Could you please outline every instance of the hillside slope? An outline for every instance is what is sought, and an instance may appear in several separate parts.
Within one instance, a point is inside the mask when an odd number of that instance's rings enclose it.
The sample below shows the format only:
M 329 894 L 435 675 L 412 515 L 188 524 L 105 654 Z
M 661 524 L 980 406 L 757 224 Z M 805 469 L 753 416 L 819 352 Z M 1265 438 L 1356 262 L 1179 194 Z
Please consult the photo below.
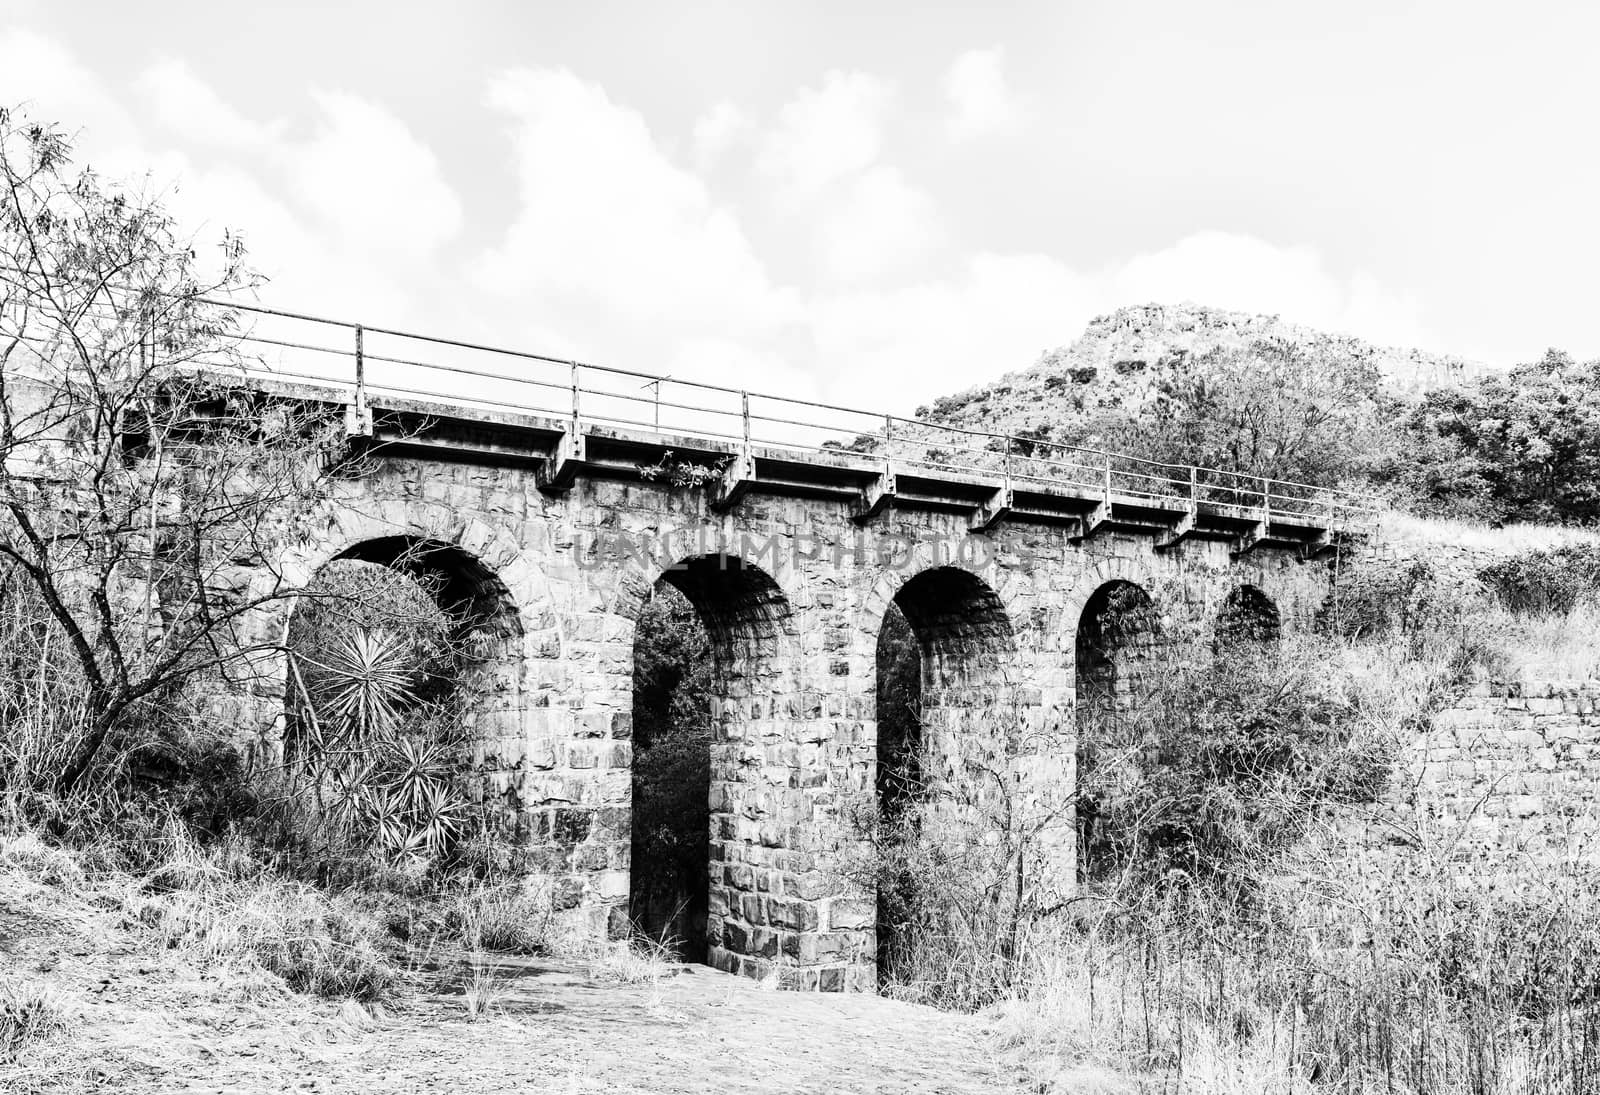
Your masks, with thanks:
M 1033 366 L 918 409 L 918 417 L 947 424 L 1039 437 L 1045 429 L 1058 436 L 1060 425 L 1106 409 L 1136 410 L 1152 398 L 1161 381 L 1180 361 L 1212 351 L 1241 348 L 1262 340 L 1291 343 L 1313 361 L 1341 359 L 1371 363 L 1397 393 L 1412 394 L 1436 386 L 1460 382 L 1490 370 L 1483 364 L 1411 349 L 1377 346 L 1353 337 L 1330 334 L 1271 316 L 1228 311 L 1190 304 L 1129 306 L 1095 319 L 1072 344 L 1045 353 Z

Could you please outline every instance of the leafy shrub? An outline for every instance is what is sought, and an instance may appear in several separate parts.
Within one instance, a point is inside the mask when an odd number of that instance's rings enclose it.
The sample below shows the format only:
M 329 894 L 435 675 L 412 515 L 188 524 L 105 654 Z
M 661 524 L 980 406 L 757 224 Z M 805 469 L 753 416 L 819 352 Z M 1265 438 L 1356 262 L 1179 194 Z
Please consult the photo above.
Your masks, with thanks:
M 1571 612 L 1582 600 L 1600 590 L 1600 545 L 1573 543 L 1550 549 L 1519 553 L 1482 568 L 1477 575 L 1508 610 L 1525 614 L 1563 615 Z
M 880 987 L 888 995 L 953 1010 L 973 1011 L 1000 998 L 1011 990 L 1020 932 L 1036 910 L 1016 893 L 1016 862 L 1023 849 L 991 816 L 945 809 L 901 810 L 887 817 L 868 807 L 857 822 L 871 834 L 872 862 L 853 871 L 862 886 L 877 889 Z
M 1401 649 L 1393 652 L 1411 663 L 1429 667 L 1434 674 L 1430 685 L 1437 701 L 1457 693 L 1475 673 L 1503 674 L 1507 656 L 1499 641 L 1502 622 L 1493 617 L 1490 594 L 1480 581 L 1441 571 L 1425 555 L 1363 559 L 1341 572 L 1317 622 L 1322 631 L 1350 641 L 1396 640 Z
M 1371 361 L 1357 354 L 1331 354 L 1314 358 L 1306 348 L 1282 339 L 1257 339 L 1242 347 L 1217 348 L 1169 362 L 1160 372 L 1152 399 L 1137 406 L 1110 406 L 1091 419 L 1068 422 L 1063 439 L 1165 463 L 1188 464 L 1328 486 L 1362 482 L 1398 439 L 1390 423 L 1394 400 Z M 1144 369 L 1145 362 L 1129 360 L 1113 365 L 1119 375 Z
M 728 462 L 727 458 L 704 464 L 674 458 L 672 450 L 665 451 L 660 460 L 655 465 L 636 465 L 636 469 L 644 481 L 663 483 L 674 487 L 699 488 L 717 481 L 727 468 Z
M 1449 589 L 1432 562 L 1424 556 L 1365 559 L 1341 573 L 1320 618 L 1324 628 L 1337 635 L 1351 639 L 1395 633 L 1409 634 L 1435 627 L 1456 614 L 1460 599 L 1458 590 Z
M 1594 906 L 1592 893 L 1587 902 L 1547 891 L 1539 894 L 1490 891 L 1483 894 L 1453 894 L 1453 902 L 1459 907 L 1436 936 L 1432 956 L 1442 983 L 1453 996 L 1468 1001 L 1493 999 L 1523 1019 L 1542 1019 L 1568 1008 L 1591 1008 L 1600 1003 L 1600 910 Z
M 859 893 L 877 893 L 879 986 L 889 995 L 958 1010 L 975 1010 L 1009 992 L 1032 925 L 1050 912 L 1044 903 L 1056 900 L 1059 836 L 1071 823 L 1071 799 L 1040 799 L 1012 777 L 1015 767 L 1051 746 L 1054 737 L 1016 703 L 997 697 L 989 701 L 980 722 L 995 727 L 994 734 L 962 735 L 940 742 L 940 763 L 932 763 L 927 751 L 934 745 L 913 730 L 906 746 L 916 755 L 902 768 L 893 798 L 864 793 L 844 801 L 845 817 L 862 838 L 859 851 L 839 864 L 840 875 Z
M 1099 715 L 1125 723 L 1112 735 L 1133 747 L 1105 770 L 1093 772 L 1087 794 L 1104 787 L 1097 819 L 1098 875 L 1156 882 L 1178 872 L 1185 878 L 1238 886 L 1300 836 L 1322 808 L 1376 800 L 1386 786 L 1396 753 L 1393 741 L 1367 731 L 1355 699 L 1327 669 L 1328 659 L 1320 641 L 1287 644 L 1236 644 L 1212 663 L 1175 663 L 1147 683 L 1133 704 Z

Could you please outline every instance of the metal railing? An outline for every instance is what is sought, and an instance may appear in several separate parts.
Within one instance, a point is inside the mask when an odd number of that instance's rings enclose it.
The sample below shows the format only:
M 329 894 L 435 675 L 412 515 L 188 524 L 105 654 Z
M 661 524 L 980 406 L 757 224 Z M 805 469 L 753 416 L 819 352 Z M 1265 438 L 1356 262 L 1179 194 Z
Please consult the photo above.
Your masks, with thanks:
M 218 302 L 255 318 L 240 338 L 255 360 L 245 371 L 334 387 L 360 408 L 376 396 L 435 400 L 492 411 L 545 415 L 570 423 L 642 431 L 659 436 L 669 448 L 675 440 L 712 441 L 794 455 L 853 455 L 871 461 L 892 461 L 898 471 L 1000 477 L 1017 490 L 1069 488 L 1121 503 L 1229 507 L 1266 519 L 1342 528 L 1369 521 L 1377 510 L 1374 498 L 1351 491 L 1191 465 L 1165 463 L 1116 452 L 876 412 L 494 346 L 229 302 Z M 340 339 L 317 338 L 317 332 L 341 332 Z

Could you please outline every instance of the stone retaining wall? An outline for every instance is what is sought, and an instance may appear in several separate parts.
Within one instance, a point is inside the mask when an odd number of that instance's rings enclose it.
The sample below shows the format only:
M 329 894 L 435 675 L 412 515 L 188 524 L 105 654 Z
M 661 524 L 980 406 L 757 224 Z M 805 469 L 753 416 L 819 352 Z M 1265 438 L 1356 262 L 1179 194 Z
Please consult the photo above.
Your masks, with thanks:
M 1403 764 L 1410 779 L 1398 789 L 1392 805 L 1394 820 L 1453 834 L 1458 857 L 1521 852 L 1554 862 L 1592 859 L 1600 848 L 1594 837 L 1600 829 L 1600 680 L 1480 682 L 1455 704 L 1432 718 L 1430 728 L 1409 746 Z

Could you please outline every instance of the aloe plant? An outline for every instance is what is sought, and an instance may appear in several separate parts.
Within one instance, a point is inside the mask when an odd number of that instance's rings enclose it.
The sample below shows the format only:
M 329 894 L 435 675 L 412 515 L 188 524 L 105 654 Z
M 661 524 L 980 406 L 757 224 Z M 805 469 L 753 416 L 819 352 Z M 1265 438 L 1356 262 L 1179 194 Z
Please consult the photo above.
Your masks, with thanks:
M 391 733 L 399 725 L 417 674 L 410 662 L 407 644 L 396 635 L 385 630 L 357 629 L 337 636 L 327 652 L 328 662 L 319 667 L 326 673 L 321 698 L 328 715 L 342 724 L 356 741 Z
M 302 696 L 306 713 L 299 739 L 303 762 L 323 802 L 326 820 L 336 832 L 394 860 L 417 856 L 436 858 L 445 854 L 467 825 L 468 803 L 458 778 L 453 743 L 432 737 L 440 712 L 417 704 L 415 691 L 420 675 L 411 644 L 390 629 L 353 627 L 333 635 L 314 658 L 298 653 L 291 655 L 292 676 Z

